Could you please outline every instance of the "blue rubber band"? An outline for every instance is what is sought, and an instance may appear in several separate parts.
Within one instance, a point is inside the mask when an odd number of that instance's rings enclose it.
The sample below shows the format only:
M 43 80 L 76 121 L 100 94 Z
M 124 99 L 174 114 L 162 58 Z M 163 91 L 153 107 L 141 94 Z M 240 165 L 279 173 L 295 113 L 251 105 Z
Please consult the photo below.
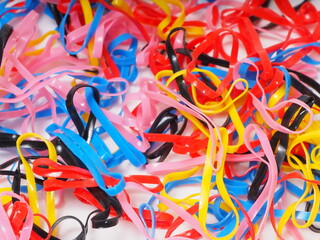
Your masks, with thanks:
M 110 121 L 104 114 L 95 100 L 93 96 L 91 88 L 86 88 L 85 91 L 86 98 L 89 106 L 92 112 L 95 116 L 100 122 L 102 126 L 101 127 L 105 129 L 110 136 L 118 146 L 121 151 L 134 166 L 138 167 L 145 164 L 146 163 L 146 159 L 144 155 L 140 151 L 135 148 L 129 143 L 124 138 L 118 131 Z
M 133 82 L 136 78 L 138 74 L 138 69 L 136 65 L 136 55 L 138 44 L 138 42 L 136 38 L 130 34 L 128 32 L 117 37 L 111 41 L 107 48 L 108 52 L 109 52 L 112 59 L 117 66 L 120 72 L 120 77 L 124 78 L 130 82 Z M 131 40 L 131 42 L 128 50 L 120 49 L 116 49 L 117 46 L 128 40 Z
M 3 25 L 8 23 L 12 20 L 18 17 L 21 17 L 27 15 L 30 11 L 34 9 L 38 6 L 39 2 L 38 0 L 27 0 L 25 1 L 25 5 L 22 7 L 6 7 L 6 5 L 11 1 L 7 0 L 1 3 L 0 4 L 0 16 L 1 14 L 0 23 L 0 27 L 1 29 Z M 21 12 L 16 13 L 8 12 L 12 10 L 21 10 Z
M 139 210 L 139 215 L 145 228 L 147 229 L 147 233 L 149 234 L 147 225 L 143 215 L 143 211 L 146 209 L 150 211 L 151 215 L 151 230 L 150 237 L 153 239 L 155 235 L 155 231 L 156 227 L 155 228 L 156 222 L 156 217 L 155 212 L 152 206 L 146 203 L 144 203 L 140 205 Z
M 69 51 L 67 48 L 65 40 L 65 27 L 67 20 L 67 18 L 73 6 L 77 1 L 78 0 L 71 0 L 66 13 L 62 18 L 60 26 L 59 25 L 60 40 L 65 50 L 71 55 L 75 55 L 79 53 L 86 48 L 91 39 L 94 35 L 97 28 L 102 18 L 105 9 L 103 5 L 99 4 L 98 5 L 96 12 L 91 23 L 87 34 L 82 45 L 79 50 L 75 51 Z
M 64 143 L 70 149 L 74 155 L 78 157 L 89 170 L 96 181 L 99 187 L 111 196 L 113 196 L 121 192 L 125 186 L 124 176 L 118 173 L 113 173 L 109 172 L 107 168 L 100 159 L 97 154 L 86 141 L 77 134 L 70 130 L 59 126 L 56 124 L 52 124 L 47 127 L 46 131 L 52 136 L 59 137 Z M 101 173 L 112 177 L 119 180 L 119 183 L 111 188 L 107 188 L 102 177 Z M 58 133 L 54 130 L 59 130 L 64 133 Z

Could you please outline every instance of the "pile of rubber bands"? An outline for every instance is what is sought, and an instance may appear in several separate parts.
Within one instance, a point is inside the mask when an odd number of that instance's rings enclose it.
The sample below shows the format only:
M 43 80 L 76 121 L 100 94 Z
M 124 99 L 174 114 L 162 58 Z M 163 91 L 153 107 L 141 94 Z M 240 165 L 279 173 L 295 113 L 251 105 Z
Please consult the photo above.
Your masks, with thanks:
M 320 5 L 318 1 L 260 0 L 43 0 L 1 0 L 0 5 L 0 160 L 0 240 L 7 240 L 51 240 L 66 239 L 58 227 L 63 220 L 72 220 L 80 228 L 76 240 L 85 240 L 88 233 L 98 228 L 117 228 L 118 221 L 128 221 L 138 229 L 140 236 L 145 239 L 260 239 L 269 224 L 276 239 L 306 239 L 306 231 L 320 233 L 320 84 L 316 81 L 320 62 Z M 78 219 L 76 208 L 74 215 L 61 215 L 62 201 L 80 201 L 83 208 L 93 209 L 85 221 Z

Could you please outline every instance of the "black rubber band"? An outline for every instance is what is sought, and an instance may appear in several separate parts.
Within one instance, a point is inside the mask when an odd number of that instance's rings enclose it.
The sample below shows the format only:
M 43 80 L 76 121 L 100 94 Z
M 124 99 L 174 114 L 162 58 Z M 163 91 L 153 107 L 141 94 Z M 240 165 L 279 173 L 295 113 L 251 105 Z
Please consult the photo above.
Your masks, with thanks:
M 21 136 L 17 134 L 12 134 L 0 132 L 0 148 L 3 148 L 16 147 L 16 140 Z M 36 150 L 42 150 L 47 149 L 47 147 L 45 143 L 41 141 L 24 140 L 21 144 L 20 147 L 25 148 L 30 148 Z
M 70 215 L 66 215 L 56 220 L 56 221 L 52 226 L 52 233 L 57 226 L 59 224 L 63 221 L 68 220 L 74 220 L 79 223 L 80 227 L 81 227 L 81 231 L 74 240 L 85 240 L 86 238 L 86 234 L 87 232 L 84 224 L 76 217 Z
M 93 187 L 91 188 L 87 188 L 90 193 L 95 197 L 104 208 L 104 211 L 99 211 L 91 220 L 93 228 L 99 228 L 103 227 L 105 228 L 114 226 L 118 223 L 119 219 L 122 215 L 123 211 L 121 206 L 117 198 L 109 195 L 101 189 L 97 187 Z M 100 99 L 100 95 L 98 90 L 93 86 L 84 84 L 80 84 L 75 86 L 71 89 L 67 95 L 66 101 L 66 105 L 71 118 L 75 125 L 78 130 L 80 136 L 86 140 L 89 143 L 92 137 L 96 121 L 96 117 L 90 112 L 86 127 L 85 129 L 83 123 L 79 116 L 73 103 L 73 99 L 76 92 L 79 88 L 89 87 L 93 89 L 93 95 L 95 100 L 99 105 Z M 80 159 L 71 152 L 68 148 L 58 137 L 55 141 L 58 142 L 61 150 L 59 154 L 65 158 L 71 157 L 67 160 L 68 164 L 84 168 L 86 168 Z M 110 207 L 113 207 L 118 216 L 109 218 L 110 212 Z
M 183 31 L 183 37 L 185 40 L 186 30 L 182 27 L 178 27 L 173 29 L 172 29 L 168 35 L 168 36 L 165 43 L 168 57 L 169 58 L 173 73 L 175 73 L 181 70 L 181 68 L 179 64 L 177 56 L 173 48 L 171 43 L 171 39 L 172 35 L 179 31 Z M 183 78 L 184 77 L 180 75 L 175 79 L 178 85 L 179 90 L 181 95 L 188 101 L 194 105 L 194 101 L 192 99 L 189 93 L 188 88 Z M 183 41 L 184 43 L 186 42 L 184 41 Z
M 8 40 L 12 33 L 13 29 L 9 24 L 4 24 L 0 30 L 0 65 L 1 67 L 3 55 L 4 49 Z
M 309 227 L 309 229 L 316 233 L 320 233 L 320 227 L 317 227 L 313 224 L 312 223 Z M 311 202 L 306 202 L 305 209 L 306 212 L 310 212 L 313 205 Z M 312 189 L 311 193 L 312 195 L 313 191 Z M 305 222 L 307 222 L 306 220 Z
M 47 238 L 48 234 L 48 233 L 37 225 L 35 224 L 33 224 L 32 231 L 42 238 L 45 239 Z M 59 238 L 52 236 L 50 236 L 49 240 L 60 240 Z
M 89 87 L 92 88 L 95 101 L 99 104 L 100 100 L 100 95 L 98 90 L 93 86 L 85 84 L 79 84 L 70 89 L 70 90 L 67 95 L 66 100 L 66 107 L 71 119 L 75 125 L 78 131 L 80 136 L 85 139 L 88 143 L 90 143 L 92 136 L 96 120 L 96 117 L 92 114 L 94 113 L 90 112 L 87 124 L 85 129 L 83 122 L 78 114 L 78 113 L 74 105 L 73 100 L 75 93 L 81 88 Z
M 286 153 L 288 145 L 289 135 L 285 133 L 277 131 L 273 135 L 270 140 L 270 144 L 273 151 L 274 152 L 278 170 L 278 175 L 282 165 L 286 158 Z M 292 104 L 287 110 L 284 115 L 282 120 L 281 125 L 293 131 L 297 129 L 305 116 L 308 112 L 307 110 L 296 104 Z M 265 186 L 261 186 L 261 185 L 266 175 L 268 168 L 265 163 L 261 163 L 252 183 L 249 189 L 248 196 L 248 200 L 255 200 L 258 198 L 264 187 Z M 314 104 L 313 98 L 305 95 L 301 95 L 298 99 L 304 102 L 310 107 Z M 298 112 L 294 120 L 291 122 L 292 117 Z M 269 160 L 266 157 L 263 158 L 267 161 Z
M 187 125 L 188 120 L 184 117 L 183 116 L 182 124 L 180 128 L 178 128 L 178 116 L 170 112 L 176 110 L 173 106 L 162 111 L 157 117 L 153 123 L 149 131 L 149 133 L 164 133 L 164 132 L 169 126 L 170 134 L 179 135 L 181 135 L 184 131 Z M 155 149 L 152 145 L 144 154 L 148 160 L 153 159 L 160 157 L 157 162 L 161 162 L 164 161 L 170 152 L 173 146 L 173 143 L 169 142 L 165 142 L 167 143 L 164 143 L 159 147 Z M 150 142 L 151 145 L 154 142 Z

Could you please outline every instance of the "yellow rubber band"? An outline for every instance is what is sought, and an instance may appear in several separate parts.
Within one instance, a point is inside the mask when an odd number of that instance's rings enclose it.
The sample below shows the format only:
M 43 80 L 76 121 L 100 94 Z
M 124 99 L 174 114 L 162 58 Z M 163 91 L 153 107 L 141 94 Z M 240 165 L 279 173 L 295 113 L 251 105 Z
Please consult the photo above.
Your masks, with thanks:
M 235 102 L 241 98 L 245 96 L 248 91 L 248 82 L 244 79 L 236 79 L 232 85 L 229 91 L 224 91 L 221 96 L 222 98 L 221 102 L 205 105 L 201 104 L 197 101 L 196 90 L 192 84 L 191 86 L 193 98 L 197 106 L 204 114 L 218 114 L 222 111 L 227 111 L 234 124 L 233 124 L 237 132 L 239 137 L 238 142 L 234 145 L 227 147 L 227 153 L 233 153 L 237 151 L 239 147 L 243 144 L 244 140 L 243 138 L 244 134 L 244 127 L 239 115 L 235 106 Z M 170 70 L 163 70 L 156 74 L 155 79 L 159 80 L 165 77 L 169 77 L 166 81 L 166 88 L 179 76 L 186 76 L 186 70 L 182 70 L 174 73 Z M 207 70 L 195 68 L 190 72 L 200 72 L 205 73 L 212 82 L 217 86 L 219 86 L 221 82 L 218 77 L 211 72 Z M 193 117 L 188 114 L 181 112 L 184 116 L 194 123 L 207 137 L 209 137 L 209 133 L 197 119 Z M 242 93 L 233 100 L 230 95 L 234 86 L 238 83 L 244 83 L 245 87 Z M 169 97 L 175 99 L 174 95 L 173 95 L 160 86 L 161 89 L 166 92 Z M 210 108 L 212 110 L 206 110 Z
M 284 97 L 286 92 L 285 85 L 283 85 L 275 91 L 270 97 L 268 103 L 268 107 L 273 107 L 278 103 L 279 103 L 280 100 Z
M 37 45 L 43 42 L 47 37 L 58 33 L 57 31 L 53 30 L 51 31 L 49 31 L 44 34 L 40 37 L 36 39 L 32 40 L 28 43 L 28 47 L 32 47 Z
M 166 17 L 162 20 L 158 26 L 158 36 L 163 39 L 166 39 L 168 35 L 171 30 L 177 27 L 181 27 L 183 25 L 185 18 L 185 10 L 184 6 L 180 1 L 176 0 L 151 0 L 156 4 L 157 4 L 166 15 Z M 180 15 L 177 17 L 175 21 L 171 24 L 172 17 L 171 13 L 171 9 L 169 5 L 167 4 L 171 4 L 177 6 L 181 11 Z
M 19 156 L 23 164 L 26 174 L 28 193 L 29 200 L 31 209 L 32 209 L 33 213 L 40 213 L 38 202 L 38 198 L 37 194 L 35 178 L 31 167 L 23 155 L 21 149 L 20 145 L 25 139 L 32 138 L 36 138 L 42 140 L 46 145 L 48 149 L 48 154 L 50 159 L 57 162 L 57 156 L 55 148 L 52 143 L 41 136 L 37 134 L 33 133 L 26 133 L 17 138 L 16 145 Z M 46 192 L 46 208 L 49 222 L 52 224 L 56 221 L 55 207 L 54 192 Z M 40 219 L 35 221 L 35 223 L 40 226 Z
M 196 167 L 194 168 L 186 171 L 178 172 L 171 173 L 166 175 L 163 180 L 163 184 L 164 186 L 168 183 L 173 181 L 186 179 L 194 175 L 199 171 L 201 167 Z M 190 207 L 200 200 L 196 199 L 192 199 L 192 198 L 197 196 L 200 194 L 191 194 L 184 198 L 180 199 L 174 198 L 169 195 L 166 191 L 164 188 L 159 194 L 174 202 L 178 205 L 184 208 Z M 158 207 L 160 211 L 164 211 L 168 209 L 168 208 L 164 203 L 160 203 L 159 202 Z
M 292 217 L 292 223 L 298 228 L 306 228 L 310 226 L 315 220 L 317 216 L 320 203 L 320 192 L 317 184 L 313 183 L 307 181 L 304 193 L 301 195 L 297 201 L 289 205 L 285 212 L 281 218 L 278 225 L 278 230 L 281 235 L 288 220 Z M 319 148 L 318 145 L 311 153 L 311 158 L 303 142 L 308 139 L 314 137 L 315 134 L 319 134 L 318 131 L 313 131 L 296 137 L 293 141 L 289 144 L 287 152 L 288 156 L 288 162 L 292 168 L 296 169 L 301 171 L 304 177 L 309 180 L 315 180 L 312 170 L 315 168 L 318 168 L 316 164 L 311 164 L 311 159 L 316 157 L 316 153 Z M 310 215 L 306 222 L 302 225 L 298 224 L 297 220 L 295 216 L 297 209 L 301 204 L 308 201 L 313 201 L 312 207 L 310 211 Z M 291 153 L 292 149 L 300 143 L 305 155 L 305 163 L 300 161 L 301 160 Z M 313 194 L 308 197 L 307 196 L 312 188 Z
M 4 205 L 10 202 L 11 200 L 12 202 L 12 198 L 11 196 L 7 196 L 5 195 L 1 197 L 1 201 L 2 205 Z M 5 188 L 0 188 L 0 192 L 5 192 L 9 191 L 7 192 L 12 192 L 12 188 L 10 187 L 3 187 Z
M 91 7 L 89 0 L 80 0 L 80 3 L 84 14 L 85 24 L 90 24 L 93 20 L 93 15 Z M 88 48 L 90 61 L 91 65 L 96 66 L 100 65 L 99 64 L 98 59 L 93 57 L 92 55 L 94 47 L 94 38 L 92 38 L 88 44 Z
M 216 181 L 218 192 L 220 193 L 221 197 L 227 206 L 234 212 L 236 220 L 235 228 L 227 235 L 223 237 L 216 238 L 212 236 L 206 227 L 206 223 L 208 212 L 208 201 L 210 194 L 210 190 L 211 177 L 213 173 L 212 163 L 217 155 L 217 148 L 216 146 L 212 155 L 211 152 L 212 139 L 210 136 L 208 143 L 208 150 L 206 155 L 206 159 L 204 167 L 202 180 L 201 189 L 199 208 L 199 221 L 200 225 L 205 233 L 212 239 L 228 240 L 234 237 L 237 231 L 240 220 L 237 208 L 234 205 L 228 193 L 223 180 L 224 174 L 224 165 L 226 157 L 226 151 L 223 152 L 223 159 L 222 163 L 220 167 L 216 173 Z M 228 131 L 224 128 L 220 128 L 219 130 L 222 136 L 222 143 L 223 147 L 219 151 L 226 149 L 228 142 Z M 211 160 L 211 156 L 213 157 Z
M 113 0 L 112 3 L 113 6 L 119 9 L 120 9 L 128 14 L 128 15 L 133 16 L 133 14 L 129 5 L 123 0 Z

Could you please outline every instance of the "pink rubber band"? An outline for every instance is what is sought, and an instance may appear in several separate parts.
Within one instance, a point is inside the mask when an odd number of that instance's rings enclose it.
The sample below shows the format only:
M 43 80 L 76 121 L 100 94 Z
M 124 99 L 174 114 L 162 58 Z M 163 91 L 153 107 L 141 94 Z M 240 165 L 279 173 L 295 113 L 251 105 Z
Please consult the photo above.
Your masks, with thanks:
M 259 77 L 257 74 L 256 79 L 257 85 L 259 86 L 260 90 L 262 93 L 261 102 L 252 92 L 248 92 L 252 98 L 252 102 L 255 107 L 259 113 L 260 113 L 264 120 L 272 129 L 283 132 L 289 134 L 297 134 L 302 133 L 309 128 L 309 127 L 312 123 L 313 119 L 313 113 L 311 109 L 308 105 L 297 99 L 291 99 L 278 103 L 273 107 L 268 107 L 268 106 L 264 90 L 259 81 Z M 268 113 L 268 111 L 274 111 L 274 112 L 287 106 L 288 104 L 289 103 L 294 103 L 304 108 L 308 111 L 310 115 L 310 119 L 304 128 L 300 130 L 294 131 L 291 130 L 283 126 L 275 121 Z M 238 70 L 241 63 L 247 63 L 251 65 L 255 68 L 258 73 L 259 71 L 258 67 L 250 60 L 248 59 L 244 59 L 235 65 L 234 78 L 240 78 L 240 76 L 237 70 Z
M 23 224 L 22 230 L 20 231 L 20 235 L 19 240 L 29 240 L 30 238 L 31 233 L 33 224 L 33 215 L 32 211 L 30 207 L 24 199 L 20 196 L 12 192 L 5 191 L 0 193 L 0 198 L 4 196 L 8 196 L 13 197 L 19 200 L 27 205 L 28 213 L 25 220 Z M 4 209 L 2 204 L 0 204 L 1 227 L 1 232 L 5 234 L 4 235 L 2 239 L 6 240 L 10 240 L 17 239 L 14 233 L 7 214 Z
M 267 202 L 265 213 L 262 218 L 258 232 L 255 238 L 259 239 L 259 238 L 267 220 L 269 212 L 277 185 L 277 167 L 275 158 L 268 138 L 261 128 L 253 124 L 249 124 L 246 128 L 244 134 L 245 144 L 248 149 L 252 154 L 256 155 L 259 161 L 263 162 L 267 165 L 269 170 L 268 175 L 268 179 L 263 190 L 252 206 L 248 212 L 249 217 L 253 220 L 256 215 L 261 209 L 263 205 Z M 255 153 L 250 144 L 250 137 L 254 131 L 256 133 L 261 144 L 261 147 L 266 156 L 269 161 L 265 161 L 262 157 Z M 243 220 L 240 224 L 237 234 L 238 237 L 242 236 L 247 227 Z
M 162 202 L 167 206 L 175 213 L 180 217 L 186 222 L 191 225 L 194 229 L 200 233 L 204 239 L 209 239 L 206 235 L 202 230 L 200 226 L 198 221 L 190 214 L 181 207 L 180 207 L 168 199 L 158 194 L 152 193 L 147 190 L 142 186 L 136 183 L 132 182 L 128 182 L 127 184 L 127 188 L 132 187 L 141 191 L 148 194 L 151 194 Z M 132 208 L 132 206 L 128 203 L 126 198 L 123 192 L 121 194 L 117 195 L 122 206 L 127 215 L 133 220 L 133 222 L 137 227 L 140 231 L 146 235 L 145 229 L 139 217 L 136 213 Z
M 146 166 L 146 170 L 148 174 L 162 175 L 167 174 L 172 172 L 176 172 L 185 171 L 197 166 L 203 165 L 205 161 L 205 156 L 201 156 L 193 158 L 184 160 L 182 160 L 172 162 L 168 162 L 150 163 Z M 226 158 L 226 162 L 237 162 L 256 161 L 264 155 L 264 153 L 262 152 L 258 152 L 255 154 L 248 154 L 244 155 L 234 154 L 227 154 Z M 259 158 L 257 156 L 258 154 Z
M 220 143 L 219 150 L 216 155 L 217 167 L 212 166 L 213 170 L 216 171 L 221 167 L 222 160 L 223 156 L 223 151 L 224 151 L 222 146 L 221 135 L 219 131 L 217 131 L 218 138 L 219 139 L 215 139 L 215 137 L 213 133 L 213 126 L 217 129 L 219 128 L 218 124 L 215 123 L 213 119 L 210 119 L 203 117 L 200 110 L 195 106 L 191 104 L 185 99 L 180 95 L 164 86 L 161 82 L 157 82 L 157 84 L 161 85 L 161 87 L 165 89 L 177 98 L 177 100 L 183 102 L 184 104 L 180 103 L 173 99 L 158 92 L 153 92 L 149 90 L 151 89 L 143 89 L 141 90 L 143 94 L 144 94 L 151 99 L 164 103 L 165 103 L 170 106 L 172 106 L 178 109 L 188 113 L 205 122 L 208 126 L 210 135 L 213 139 L 211 149 L 214 149 L 216 144 L 217 140 L 219 140 Z M 146 82 L 151 81 L 147 79 L 142 79 L 140 80 Z M 211 151 L 211 154 L 213 154 L 213 151 Z M 157 81 L 155 80 L 150 80 L 153 81 Z

